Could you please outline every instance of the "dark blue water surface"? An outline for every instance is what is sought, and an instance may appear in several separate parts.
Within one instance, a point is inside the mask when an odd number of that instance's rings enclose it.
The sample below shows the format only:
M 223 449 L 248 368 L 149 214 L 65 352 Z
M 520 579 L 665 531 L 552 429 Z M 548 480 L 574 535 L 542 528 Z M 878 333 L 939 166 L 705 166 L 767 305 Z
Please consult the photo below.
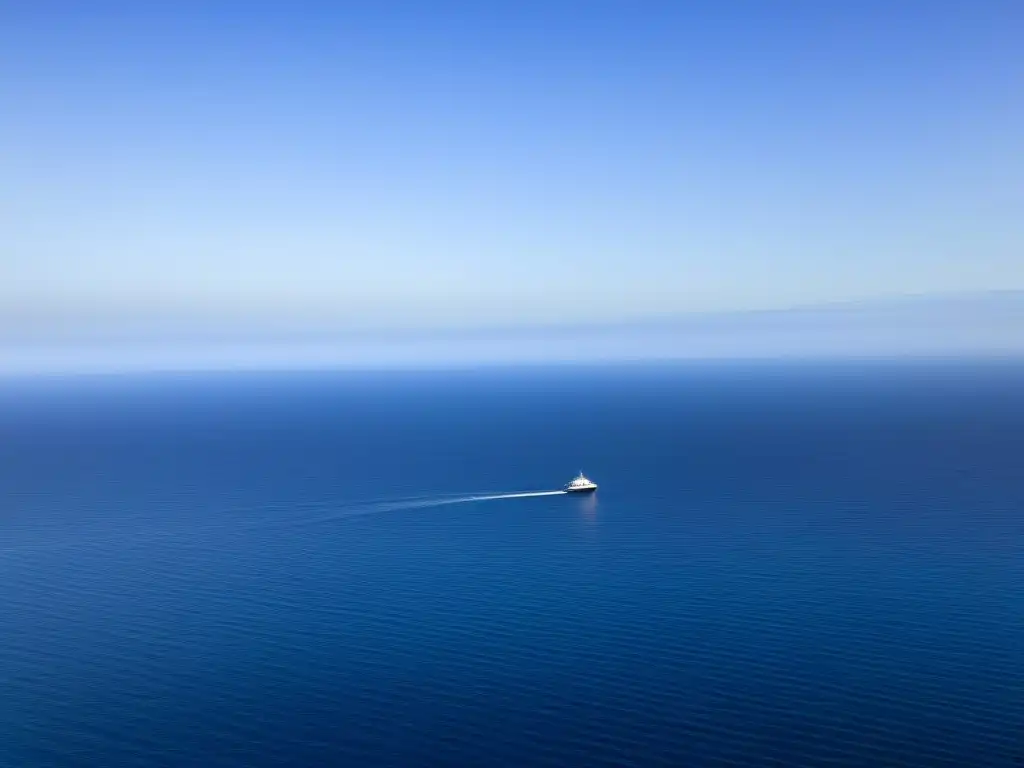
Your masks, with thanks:
M 7 381 L 0 388 L 0 766 L 35 766 L 606 765 L 1021 766 L 1024 750 L 1024 364 L 932 363 L 693 365 L 402 373 L 183 375 Z M 581 469 L 601 484 L 596 497 L 554 496 L 466 501 L 466 497 L 556 488 Z

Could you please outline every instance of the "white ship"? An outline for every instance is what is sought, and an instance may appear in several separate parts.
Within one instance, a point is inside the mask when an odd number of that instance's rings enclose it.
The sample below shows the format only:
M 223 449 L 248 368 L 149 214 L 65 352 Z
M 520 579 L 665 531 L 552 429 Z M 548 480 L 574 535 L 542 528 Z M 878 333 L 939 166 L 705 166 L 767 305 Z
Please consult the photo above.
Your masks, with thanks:
M 596 491 L 597 485 L 584 476 L 581 470 L 579 475 L 564 487 L 564 491 L 568 493 L 580 493 Z

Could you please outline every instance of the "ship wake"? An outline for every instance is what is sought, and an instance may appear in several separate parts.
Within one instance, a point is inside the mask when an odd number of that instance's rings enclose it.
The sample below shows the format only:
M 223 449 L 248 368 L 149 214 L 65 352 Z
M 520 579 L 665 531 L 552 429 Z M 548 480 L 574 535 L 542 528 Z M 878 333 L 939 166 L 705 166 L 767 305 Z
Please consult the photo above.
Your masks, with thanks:
M 221 510 L 222 517 L 201 522 L 191 522 L 180 527 L 132 529 L 96 536 L 83 532 L 45 541 L 27 542 L 17 546 L 0 547 L 0 556 L 28 551 L 119 545 L 126 542 L 165 541 L 190 539 L 198 536 L 279 527 L 291 528 L 296 526 L 315 525 L 347 518 L 467 503 L 564 495 L 565 490 L 553 490 L 479 495 L 437 496 L 351 503 L 337 507 L 334 502 L 322 501 L 291 504 L 280 502 L 252 507 L 235 507 Z M 295 516 L 286 515 L 289 510 L 297 512 Z
M 567 492 L 563 490 L 555 490 L 553 491 L 521 492 L 517 493 L 510 493 L 482 496 L 467 497 L 456 501 L 466 502 L 475 501 L 483 501 L 507 499 L 522 498 L 538 497 L 560 495 L 565 495 Z
M 363 505 L 354 505 L 335 513 L 306 520 L 305 523 L 317 523 L 336 519 L 391 512 L 429 508 L 468 503 L 565 495 L 565 490 L 549 490 L 547 491 L 514 492 L 495 494 L 421 498 L 371 503 Z

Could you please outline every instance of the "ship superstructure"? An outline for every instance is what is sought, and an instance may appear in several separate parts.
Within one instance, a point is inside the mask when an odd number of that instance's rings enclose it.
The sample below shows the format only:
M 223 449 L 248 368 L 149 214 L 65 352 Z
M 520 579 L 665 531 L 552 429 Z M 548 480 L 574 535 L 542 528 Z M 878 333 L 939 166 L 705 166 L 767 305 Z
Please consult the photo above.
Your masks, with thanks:
M 583 475 L 582 470 L 578 476 L 565 486 L 564 491 L 572 493 L 592 492 L 597 489 L 597 485 Z

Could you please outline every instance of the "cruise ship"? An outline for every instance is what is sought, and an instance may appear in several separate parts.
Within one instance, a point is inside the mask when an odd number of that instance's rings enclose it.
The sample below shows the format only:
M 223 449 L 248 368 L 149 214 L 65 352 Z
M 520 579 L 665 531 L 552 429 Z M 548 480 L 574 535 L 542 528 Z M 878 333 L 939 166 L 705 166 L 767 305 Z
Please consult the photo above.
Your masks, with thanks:
M 583 493 L 596 491 L 597 485 L 583 475 L 582 470 L 579 475 L 564 487 L 564 491 L 568 493 Z

